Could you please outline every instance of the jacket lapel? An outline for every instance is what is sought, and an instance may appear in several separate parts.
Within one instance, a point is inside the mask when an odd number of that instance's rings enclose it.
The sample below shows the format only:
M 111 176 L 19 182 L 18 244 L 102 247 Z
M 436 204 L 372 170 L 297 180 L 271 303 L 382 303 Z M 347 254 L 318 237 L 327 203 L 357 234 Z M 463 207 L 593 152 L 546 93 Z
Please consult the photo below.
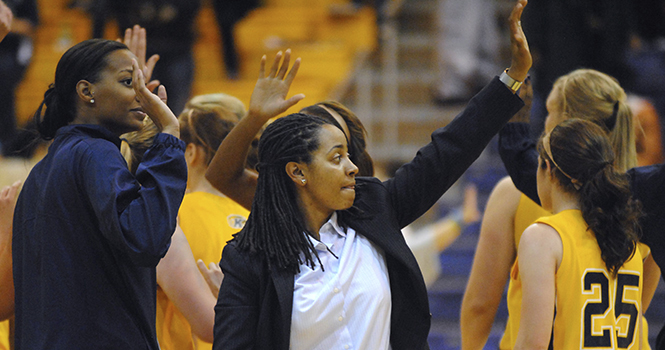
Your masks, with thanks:
M 294 286 L 294 275 L 288 272 L 282 270 L 272 269 L 270 273 L 276 292 L 280 310 L 281 318 L 283 340 L 282 344 L 289 344 L 290 336 Z

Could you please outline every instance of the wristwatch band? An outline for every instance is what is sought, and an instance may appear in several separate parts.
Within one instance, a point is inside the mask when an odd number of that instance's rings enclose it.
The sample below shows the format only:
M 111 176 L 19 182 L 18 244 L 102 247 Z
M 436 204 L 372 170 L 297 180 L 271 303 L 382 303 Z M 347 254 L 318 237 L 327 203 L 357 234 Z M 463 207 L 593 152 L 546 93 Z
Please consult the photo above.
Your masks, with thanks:
M 510 89 L 515 93 L 521 87 L 522 83 L 522 82 L 516 80 L 510 77 L 507 73 L 509 69 L 507 68 L 502 73 L 498 79 L 502 82 Z

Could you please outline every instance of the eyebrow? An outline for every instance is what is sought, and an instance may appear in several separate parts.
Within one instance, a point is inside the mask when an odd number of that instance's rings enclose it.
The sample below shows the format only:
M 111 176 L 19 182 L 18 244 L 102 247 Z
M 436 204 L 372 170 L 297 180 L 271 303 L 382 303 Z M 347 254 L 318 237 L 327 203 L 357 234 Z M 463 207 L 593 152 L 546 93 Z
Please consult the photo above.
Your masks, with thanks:
M 336 145 L 330 148 L 331 149 L 327 152 L 329 153 L 335 150 L 336 149 L 343 149 L 344 147 L 344 145 L 343 144 L 340 144 Z
M 120 71 L 120 73 L 127 72 L 131 74 L 133 74 L 133 68 L 131 69 L 124 69 Z

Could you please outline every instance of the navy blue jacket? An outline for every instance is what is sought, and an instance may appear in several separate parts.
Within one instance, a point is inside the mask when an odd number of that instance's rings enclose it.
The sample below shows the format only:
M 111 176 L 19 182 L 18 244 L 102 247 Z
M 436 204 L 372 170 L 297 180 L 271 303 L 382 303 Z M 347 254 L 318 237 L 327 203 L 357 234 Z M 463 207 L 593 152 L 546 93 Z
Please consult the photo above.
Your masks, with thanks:
M 434 132 L 430 143 L 419 150 L 415 158 L 400 168 L 393 179 L 383 182 L 375 178 L 357 178 L 355 207 L 360 211 L 339 211 L 341 221 L 365 237 L 384 251 L 390 280 L 392 306 L 390 343 L 393 350 L 412 349 L 428 349 L 427 338 L 430 328 L 431 319 L 426 288 L 420 269 L 400 230 L 426 212 L 463 173 L 481 153 L 494 135 L 523 105 L 522 101 L 496 78 L 490 84 L 471 100 L 465 110 L 447 126 Z M 294 275 L 277 269 L 270 271 L 263 257 L 239 250 L 232 240 L 225 248 L 220 265 L 225 275 L 215 309 L 214 350 L 251 349 L 289 349 L 294 283 Z
M 71 125 L 59 129 L 46 157 L 34 167 L 24 185 L 17 202 L 13 226 L 13 268 L 15 287 L 16 349 L 159 349 L 155 331 L 156 299 L 156 265 L 166 252 L 176 225 L 176 216 L 185 191 L 187 172 L 184 156 L 184 143 L 171 135 L 158 134 L 133 177 L 119 151 L 120 139 L 101 126 L 91 125 Z

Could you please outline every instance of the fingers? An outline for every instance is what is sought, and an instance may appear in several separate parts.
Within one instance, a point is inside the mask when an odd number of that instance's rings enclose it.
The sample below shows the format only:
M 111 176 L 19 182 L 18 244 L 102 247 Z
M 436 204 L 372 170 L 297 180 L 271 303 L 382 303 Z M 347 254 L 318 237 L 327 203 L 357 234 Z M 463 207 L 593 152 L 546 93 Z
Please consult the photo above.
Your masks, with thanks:
M 146 86 L 149 91 L 154 91 L 159 85 L 160 87 L 160 81 L 158 80 L 152 80 L 146 84 Z
M 511 34 L 511 40 L 515 40 L 522 41 L 524 36 L 521 25 L 521 16 L 525 7 L 527 3 L 527 0 L 518 0 L 516 4 L 513 8 L 510 15 L 509 19 L 512 36 Z
M 15 199 L 18 192 L 18 188 L 19 188 L 22 182 L 20 180 L 9 186 L 5 186 L 0 192 L 0 200 L 5 201 L 12 201 Z
M 148 60 L 145 64 L 144 70 L 144 74 L 147 80 L 150 80 L 151 77 L 157 62 L 159 61 L 160 57 L 159 55 L 155 54 L 148 59 Z
M 197 265 L 200 271 L 204 276 L 206 275 L 207 269 L 206 265 L 202 259 L 198 259 L 197 261 Z
M 269 78 L 273 78 L 275 77 L 283 54 L 282 55 L 282 51 L 279 51 L 276 55 L 272 66 L 270 72 L 268 76 Z
M 291 49 L 287 49 L 285 52 L 279 51 L 276 55 L 267 78 L 274 78 L 284 80 L 289 86 L 295 77 L 299 68 L 301 60 L 300 58 L 296 59 L 293 66 L 289 72 L 289 67 L 291 56 Z M 259 73 L 259 79 L 265 78 L 265 66 L 266 58 L 265 54 L 262 58 L 261 65 Z M 280 62 L 283 56 L 284 58 L 283 62 Z
M 123 42 L 132 52 L 131 43 L 132 33 L 132 29 L 130 28 L 128 28 L 125 30 L 124 37 L 121 42 Z M 117 40 L 120 41 L 120 39 Z
M 265 72 L 265 66 L 267 59 L 266 55 L 263 55 L 261 59 L 260 67 L 259 72 L 259 79 L 260 79 L 264 78 Z
M 145 87 L 145 83 L 143 73 L 139 67 L 139 65 L 136 59 L 132 57 L 132 63 L 133 71 L 132 75 L 133 83 L 134 90 L 138 93 L 142 87 Z
M 293 96 L 284 102 L 287 107 L 283 109 L 286 110 L 293 106 L 305 98 L 305 95 L 301 93 Z
M 146 61 L 146 33 L 145 29 L 135 25 L 134 28 L 134 34 L 133 39 L 135 40 L 136 54 L 141 65 L 145 65 Z
M 278 73 L 276 77 L 280 79 L 283 79 L 288 69 L 290 61 L 291 52 L 290 48 L 285 51 L 284 59 L 282 63 Z
M 164 85 L 159 85 L 158 92 L 157 94 L 161 101 L 162 100 L 166 105 L 167 101 L 167 94 L 166 89 Z
M 300 66 L 301 60 L 301 58 L 297 58 L 294 63 L 293 66 L 286 77 L 285 82 L 288 86 L 290 86 L 296 75 Z

